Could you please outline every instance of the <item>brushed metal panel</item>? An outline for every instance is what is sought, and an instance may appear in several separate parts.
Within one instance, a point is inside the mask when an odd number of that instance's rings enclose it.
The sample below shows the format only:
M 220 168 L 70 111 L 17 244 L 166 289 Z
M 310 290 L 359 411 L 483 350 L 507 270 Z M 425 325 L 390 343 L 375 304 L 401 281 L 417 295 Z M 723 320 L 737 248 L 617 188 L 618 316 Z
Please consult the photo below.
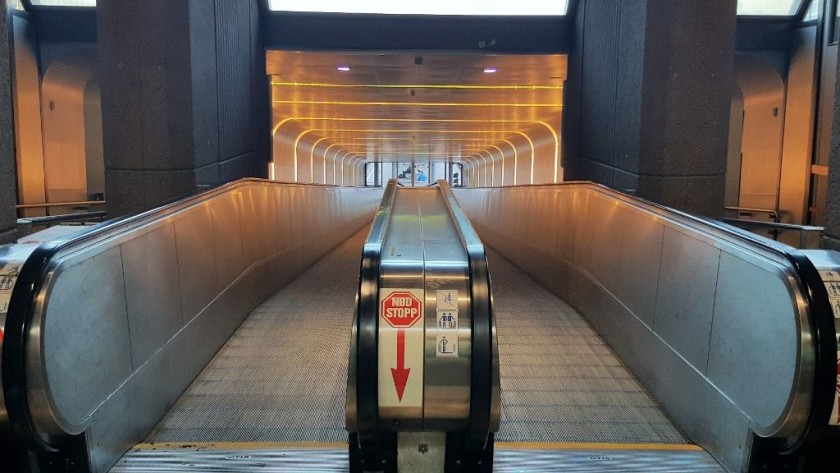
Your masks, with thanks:
M 682 232 L 668 228 L 664 233 L 659 288 L 657 292 L 655 315 L 653 329 L 659 335 L 694 367 L 702 372 L 706 371 L 719 263 L 720 250 Z
M 126 300 L 133 365 L 135 369 L 143 364 L 179 330 L 184 326 L 181 307 L 181 296 L 174 228 L 171 223 L 163 223 L 149 232 L 122 244 L 122 255 L 125 280 Z
M 225 287 L 233 282 L 242 272 L 245 268 L 241 211 L 243 205 L 241 192 L 233 192 L 215 198 L 211 209 L 213 220 L 214 245 L 218 279 L 221 287 Z
M 121 255 L 119 247 L 112 247 L 90 258 L 59 270 L 46 305 L 43 326 L 43 344 L 44 370 L 55 409 L 70 424 L 78 426 L 83 425 L 100 404 L 132 373 L 130 344 Z
M 470 399 L 470 358 L 472 351 L 471 326 L 472 322 L 469 266 L 466 253 L 442 195 L 437 189 L 413 192 L 418 196 L 424 259 L 425 319 L 425 361 L 423 387 L 423 430 L 466 430 L 468 426 Z M 452 332 L 458 335 L 458 357 L 436 357 L 437 335 L 450 333 L 438 331 L 437 318 L 437 290 L 457 290 L 458 328 Z
M 653 327 L 656 296 L 659 280 L 660 264 L 664 235 L 664 228 L 662 224 L 655 220 L 648 219 L 637 210 L 623 209 L 622 212 L 628 213 L 626 220 L 629 231 L 625 231 L 622 236 L 621 247 L 621 260 L 618 271 L 619 283 L 616 295 L 632 312 L 635 316 L 645 322 L 649 327 Z
M 798 356 L 798 316 L 794 309 L 792 295 L 782 278 L 782 272 L 770 272 L 724 250 L 721 258 L 707 375 L 712 382 L 725 392 L 756 424 L 764 426 L 772 425 L 784 409 L 791 392 L 784 389 L 768 389 L 769 386 L 795 386 Z
M 575 204 L 576 210 L 574 213 L 576 221 L 574 237 L 574 247 L 571 262 L 587 270 L 589 269 L 590 257 L 592 249 L 593 227 L 589 224 L 593 219 L 597 218 L 597 214 L 592 209 L 593 205 L 592 201 L 594 197 L 588 192 L 582 192 L 578 195 L 579 199 Z
M 522 227 L 510 225 L 513 220 L 484 218 L 478 227 L 483 239 L 524 270 L 577 308 L 609 343 L 692 440 L 708 449 L 729 472 L 743 470 L 750 452 L 749 437 L 764 422 L 783 421 L 786 433 L 802 425 L 803 412 L 782 403 L 809 373 L 792 376 L 793 364 L 808 368 L 809 358 L 790 350 L 807 335 L 794 328 L 801 304 L 788 262 L 782 257 L 741 241 L 704 224 L 593 185 L 571 184 L 541 187 L 562 196 L 560 208 L 568 208 L 572 218 L 550 214 L 549 205 L 537 218 L 553 218 L 559 222 L 555 263 L 566 271 L 568 284 L 562 287 L 553 274 L 542 269 L 546 263 L 534 264 L 534 248 L 523 249 Z M 612 296 L 604 289 L 598 269 L 588 270 L 586 264 L 599 259 L 610 237 L 596 234 L 599 230 L 614 233 L 614 227 L 592 221 L 600 218 L 592 199 L 602 195 L 617 200 L 625 221 L 618 272 L 619 288 Z M 515 188 L 496 189 L 491 206 L 504 206 L 506 214 L 525 213 Z M 476 207 L 473 190 L 458 190 L 458 196 L 468 213 L 493 212 Z M 751 356 L 743 355 L 739 350 L 761 356 L 758 373 L 751 372 Z M 777 362 L 782 367 L 778 377 L 764 372 Z M 772 350 L 776 338 L 785 338 L 782 351 Z M 720 261 L 728 256 L 737 262 L 723 268 Z M 739 309 L 724 315 L 717 314 L 724 306 Z M 717 273 L 740 278 L 737 285 Z M 762 324 L 747 336 L 751 325 Z M 523 224 L 535 225 L 533 217 Z M 760 388 L 771 392 L 755 394 Z
M 550 193 L 557 202 L 556 207 L 558 213 L 547 217 L 555 220 L 557 224 L 556 231 L 554 254 L 556 258 L 568 262 L 574 261 L 575 247 L 575 238 L 579 217 L 577 206 L 581 200 L 579 192 L 560 190 L 562 191 Z
M 264 258 L 269 252 L 268 233 L 266 229 L 268 199 L 264 188 L 247 188 L 242 191 L 241 197 L 243 210 L 241 214 L 243 256 L 243 260 L 246 267 Z
M 577 272 L 578 277 L 572 279 L 578 288 L 573 304 L 607 342 L 621 360 L 646 387 L 686 436 L 712 453 L 718 461 L 730 471 L 741 471 L 747 449 L 746 443 L 750 434 L 750 420 L 698 371 L 687 367 L 685 360 L 640 320 L 634 317 L 615 299 L 611 297 L 582 274 Z
M 86 432 L 91 446 L 91 460 L 95 473 L 105 473 L 119 457 L 147 434 L 204 367 L 207 362 L 225 342 L 246 316 L 262 299 L 257 288 L 257 281 L 264 277 L 260 270 L 261 265 L 257 265 L 188 324 L 178 337 L 173 338 L 142 367 L 99 408 Z
M 424 275 L 422 233 L 419 209 L 419 192 L 412 192 L 404 188 L 397 188 L 387 232 L 383 242 L 379 276 L 379 288 L 403 288 L 424 290 Z M 399 430 L 422 430 L 422 405 L 407 407 L 388 407 L 379 405 L 379 428 L 392 429 L 394 424 L 399 426 Z M 409 338 L 413 331 L 423 333 L 424 327 L 418 324 L 405 331 Z M 388 379 L 389 373 L 384 374 L 380 364 L 380 378 Z M 379 344 L 382 342 L 383 331 L 380 326 Z
M 30 333 L 32 352 L 28 356 L 30 395 L 37 430 L 76 433 L 88 426 L 89 454 L 98 471 L 103 471 L 158 417 L 255 306 L 265 298 L 267 289 L 282 282 L 269 278 L 269 259 L 288 271 L 287 259 L 299 270 L 320 258 L 331 246 L 359 229 L 373 212 L 381 190 L 355 190 L 345 194 L 330 188 L 302 188 L 249 180 L 235 183 L 206 197 L 175 205 L 171 210 L 129 221 L 116 230 L 98 234 L 57 254 L 44 295 L 43 316 L 38 308 L 35 328 L 43 317 L 43 330 Z M 309 213 L 335 217 L 310 219 L 309 234 L 301 234 L 286 253 L 277 253 L 274 233 L 264 229 L 266 215 L 277 211 L 278 195 L 307 194 L 309 199 L 278 199 L 287 202 L 304 203 L 307 207 L 286 206 L 292 218 Z M 225 269 L 233 284 L 221 287 L 217 278 L 217 264 Z M 156 323 L 139 328 L 137 320 L 152 316 Z M 244 238 L 250 239 L 247 256 L 255 262 L 246 268 Z M 327 210 L 345 204 L 348 213 L 340 215 Z M 221 242 L 234 242 L 234 251 L 227 251 Z M 242 232 L 243 224 L 258 229 L 254 232 Z M 132 375 L 132 346 L 135 350 L 135 370 Z M 185 312 L 183 320 L 175 309 L 180 305 Z M 188 321 L 182 331 L 176 331 L 184 320 Z M 242 219 L 243 211 L 252 214 Z
M 619 268 L 621 257 L 621 241 L 625 226 L 624 215 L 618 202 L 602 197 L 594 195 L 590 197 L 587 212 L 588 218 L 580 223 L 590 227 L 591 235 L 591 251 L 588 270 L 598 282 L 610 292 L 615 293 L 618 287 L 619 277 Z
M 184 322 L 187 323 L 205 308 L 218 293 L 220 289 L 217 273 L 215 252 L 215 240 L 212 228 L 212 215 L 209 205 L 202 205 L 193 208 L 187 213 L 174 219 L 173 224 L 175 230 L 179 280 L 181 291 L 181 300 Z

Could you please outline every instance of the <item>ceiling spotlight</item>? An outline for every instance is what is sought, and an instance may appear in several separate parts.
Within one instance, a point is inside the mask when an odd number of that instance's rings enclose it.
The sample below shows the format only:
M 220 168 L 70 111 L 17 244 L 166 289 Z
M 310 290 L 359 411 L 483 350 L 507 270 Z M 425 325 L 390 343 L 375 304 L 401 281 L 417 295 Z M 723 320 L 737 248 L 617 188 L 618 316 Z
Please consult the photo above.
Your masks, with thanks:
M 342 65 L 343 66 L 338 66 L 336 69 L 341 72 L 348 72 L 352 69 L 348 66 Z
M 485 67 L 483 71 L 485 73 L 493 73 L 497 72 L 497 68 L 495 67 Z

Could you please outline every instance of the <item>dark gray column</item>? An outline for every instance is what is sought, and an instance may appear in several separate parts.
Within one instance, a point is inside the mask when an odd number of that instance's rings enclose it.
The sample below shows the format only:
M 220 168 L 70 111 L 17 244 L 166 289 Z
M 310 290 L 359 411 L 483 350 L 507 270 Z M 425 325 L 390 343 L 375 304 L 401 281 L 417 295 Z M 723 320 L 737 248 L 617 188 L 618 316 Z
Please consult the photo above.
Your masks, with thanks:
M 16 238 L 16 213 L 15 206 L 17 202 L 16 191 L 15 151 L 14 114 L 12 100 L 10 50 L 10 19 L 7 15 L 7 0 L 0 0 L 0 244 L 14 242 Z
M 98 2 L 97 21 L 102 94 L 104 148 L 106 175 L 106 198 L 111 216 L 144 210 L 201 188 L 213 186 L 244 176 L 265 176 L 269 153 L 269 119 L 268 86 L 259 34 L 259 0 L 206 0 L 126 2 L 112 0 Z
M 824 224 L 825 230 L 823 240 L 823 247 L 840 251 L 840 80 L 835 82 L 834 102 L 831 143 L 829 158 L 829 165 L 828 186 L 826 194 L 826 214 Z M 840 61 L 838 61 L 838 72 L 840 72 Z
M 575 45 L 570 56 L 564 129 L 564 163 L 567 180 L 584 179 L 599 182 L 675 208 L 710 216 L 722 216 L 723 208 L 736 15 L 736 0 L 582 0 L 578 7 Z

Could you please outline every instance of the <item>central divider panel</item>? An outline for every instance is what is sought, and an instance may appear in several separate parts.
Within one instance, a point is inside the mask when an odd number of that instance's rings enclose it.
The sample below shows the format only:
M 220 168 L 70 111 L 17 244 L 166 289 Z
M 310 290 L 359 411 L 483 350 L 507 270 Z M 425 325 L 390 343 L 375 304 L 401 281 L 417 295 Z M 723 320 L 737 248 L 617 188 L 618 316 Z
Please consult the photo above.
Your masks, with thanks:
M 351 471 L 488 471 L 492 470 L 493 434 L 499 427 L 499 367 L 485 250 L 443 181 L 431 188 L 399 188 L 393 180 L 388 185 L 363 251 L 357 309 L 351 340 L 347 396 L 347 428 L 350 434 Z

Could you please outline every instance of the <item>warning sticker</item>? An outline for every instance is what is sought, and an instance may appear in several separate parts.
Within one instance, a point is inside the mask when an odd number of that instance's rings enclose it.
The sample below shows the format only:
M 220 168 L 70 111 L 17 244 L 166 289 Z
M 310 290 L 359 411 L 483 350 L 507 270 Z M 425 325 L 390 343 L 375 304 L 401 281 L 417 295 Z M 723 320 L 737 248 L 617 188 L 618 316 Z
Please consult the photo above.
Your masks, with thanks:
M 840 281 L 840 272 L 832 270 L 819 270 L 819 274 L 824 282 L 836 281 Z
M 384 288 L 380 290 L 379 323 L 379 346 L 378 369 L 380 382 L 378 387 L 379 395 L 379 406 L 384 407 L 422 407 L 424 355 L 423 289 L 400 289 Z
M 437 330 L 458 330 L 458 312 L 451 310 L 445 310 L 437 309 Z
M 442 310 L 451 310 L 458 311 L 458 290 L 438 290 L 437 293 L 436 303 L 436 307 L 439 311 Z
M 5 263 L 0 268 L 0 313 L 4 314 L 8 312 L 8 307 L 14 285 L 20 273 L 22 267 L 22 263 Z
M 436 357 L 458 357 L 458 335 L 453 333 L 451 334 L 437 334 L 436 341 Z
M 838 357 L 836 379 L 835 400 L 833 410 L 829 423 L 831 425 L 840 425 L 840 350 L 837 354 Z

